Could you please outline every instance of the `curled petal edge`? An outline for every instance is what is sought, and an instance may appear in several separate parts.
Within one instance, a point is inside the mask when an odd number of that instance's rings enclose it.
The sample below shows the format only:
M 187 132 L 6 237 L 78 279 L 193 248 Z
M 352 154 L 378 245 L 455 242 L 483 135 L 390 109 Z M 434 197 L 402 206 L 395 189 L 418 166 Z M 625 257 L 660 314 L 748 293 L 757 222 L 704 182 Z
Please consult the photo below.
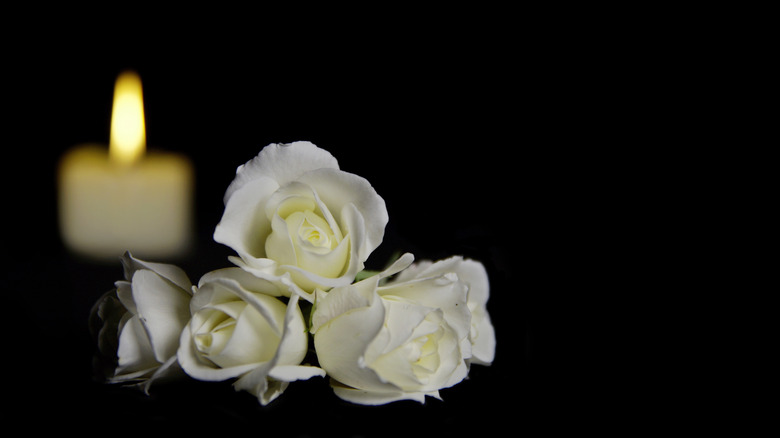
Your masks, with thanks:
M 424 404 L 426 396 L 430 396 L 442 401 L 438 391 L 424 392 L 404 392 L 400 391 L 384 392 L 369 391 L 357 389 L 342 385 L 339 382 L 331 380 L 331 385 L 334 392 L 340 399 L 353 403 L 374 406 L 387 404 L 393 402 L 404 400 L 412 400 Z

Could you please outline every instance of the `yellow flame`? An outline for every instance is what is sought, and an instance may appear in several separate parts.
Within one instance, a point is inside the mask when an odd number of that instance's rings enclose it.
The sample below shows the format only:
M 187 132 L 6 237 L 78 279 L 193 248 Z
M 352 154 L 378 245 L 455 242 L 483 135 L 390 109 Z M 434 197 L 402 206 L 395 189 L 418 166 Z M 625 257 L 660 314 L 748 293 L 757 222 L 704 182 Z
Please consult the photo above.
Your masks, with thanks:
M 144 113 L 141 81 L 139 76 L 134 72 L 128 71 L 119 75 L 115 84 L 110 133 L 109 154 L 112 160 L 125 164 L 131 164 L 140 158 L 144 153 L 146 147 Z

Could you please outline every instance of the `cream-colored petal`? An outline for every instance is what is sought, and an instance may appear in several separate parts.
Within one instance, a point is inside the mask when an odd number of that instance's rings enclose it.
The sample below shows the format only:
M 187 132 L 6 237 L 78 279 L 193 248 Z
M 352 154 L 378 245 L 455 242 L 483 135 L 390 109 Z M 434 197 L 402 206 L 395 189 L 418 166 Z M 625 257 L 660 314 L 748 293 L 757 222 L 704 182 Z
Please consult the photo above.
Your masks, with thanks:
M 207 273 L 202 276 L 199 282 L 199 287 L 218 278 L 226 278 L 234 281 L 241 285 L 241 287 L 251 292 L 260 293 L 272 296 L 283 296 L 283 291 L 279 290 L 277 283 L 261 277 L 252 274 L 246 270 L 240 268 L 232 267 L 214 270 Z
M 255 363 L 228 368 L 220 368 L 200 355 L 195 347 L 192 336 L 192 332 L 189 328 L 185 328 L 181 334 L 179 350 L 177 352 L 177 357 L 180 365 L 187 375 L 198 380 L 209 381 L 222 381 L 242 375 L 256 368 L 259 365 Z
M 278 386 L 274 387 L 269 392 L 269 384 L 268 373 L 273 367 L 273 362 L 269 361 L 261 364 L 256 364 L 253 368 L 242 374 L 238 380 L 233 385 L 236 390 L 241 390 L 249 392 L 257 397 L 261 404 L 265 405 L 277 397 L 284 389 Z
M 191 290 L 192 284 L 185 272 L 180 268 L 174 265 L 162 263 L 155 263 L 142 260 L 135 258 L 128 250 L 120 259 L 123 267 L 125 278 L 128 281 L 132 279 L 133 275 L 137 270 L 146 269 L 154 272 L 172 283 L 176 286 L 188 292 Z
M 310 332 L 316 334 L 319 328 L 345 313 L 354 309 L 368 308 L 374 302 L 372 287 L 376 287 L 377 279 L 367 279 L 362 282 L 355 284 L 341 287 L 328 292 L 317 291 L 317 298 L 311 320 L 311 325 Z M 382 309 L 382 317 L 385 314 Z
M 141 384 L 141 389 L 148 395 L 152 385 L 159 382 L 160 383 L 172 381 L 184 376 L 183 371 L 179 365 L 176 355 L 174 355 L 156 369 L 149 379 Z
M 132 287 L 133 296 L 139 318 L 147 332 L 155 358 L 159 363 L 163 363 L 176 354 L 180 333 L 190 319 L 189 304 L 191 296 L 188 290 L 181 289 L 151 270 L 143 269 L 135 272 L 133 276 Z
M 236 251 L 240 257 L 250 264 L 256 259 L 265 257 L 265 241 L 271 230 L 271 221 L 265 216 L 264 206 L 266 202 L 279 187 L 278 183 L 274 180 L 269 178 L 257 178 L 246 183 L 232 195 L 226 204 L 222 217 L 215 229 L 213 237 L 216 242 L 226 245 Z
M 392 391 L 372 391 L 347 387 L 336 382 L 332 384 L 333 391 L 338 397 L 346 401 L 357 404 L 374 406 L 387 404 L 392 402 L 404 400 L 412 400 L 420 403 L 424 403 L 426 394 L 434 397 L 439 398 L 437 391 L 432 393 Z
M 137 310 L 132 294 L 132 283 L 129 281 L 124 281 L 120 280 L 115 282 L 116 291 L 118 299 L 124 308 L 133 315 L 137 314 Z
M 318 311 L 326 310 L 334 313 L 341 312 L 336 317 L 319 325 L 314 336 L 315 348 L 320 366 L 333 378 L 347 385 L 368 390 L 381 391 L 399 390 L 394 385 L 383 382 L 375 372 L 366 366 L 363 356 L 368 346 L 383 327 L 385 307 L 376 295 L 370 300 L 370 306 L 349 308 L 356 298 L 342 297 L 342 294 L 352 295 L 357 292 L 354 288 L 338 288 L 329 292 L 323 301 L 336 300 L 337 304 L 331 307 L 327 302 L 318 304 L 315 310 L 315 319 L 320 320 L 316 315 Z
M 288 217 L 289 221 L 284 219 L 277 214 L 272 220 L 272 229 L 265 242 L 265 253 L 267 257 L 282 265 L 297 265 L 297 258 L 294 237 L 291 233 L 290 228 L 295 226 L 300 218 L 296 217 L 292 218 Z
M 274 362 L 276 366 L 297 365 L 303 360 L 308 350 L 308 341 L 309 337 L 307 332 L 305 320 L 298 304 L 299 300 L 299 295 L 292 295 L 287 305 L 286 312 L 284 318 L 284 327 L 282 336 Z
M 446 274 L 435 274 L 435 276 L 411 279 L 403 282 L 394 281 L 379 287 L 377 291 L 380 296 L 387 298 L 397 297 L 423 306 L 440 309 L 444 312 L 445 319 L 456 331 L 461 339 L 467 337 L 470 331 L 472 315 L 468 306 L 468 286 L 453 273 Z
M 416 332 L 419 337 L 418 327 L 423 324 L 429 314 L 437 310 L 406 301 L 382 299 L 385 310 L 385 318 L 382 330 L 382 336 L 375 339 L 368 347 L 366 353 L 366 361 L 369 365 L 380 356 L 391 352 L 413 339 Z M 430 332 L 436 329 L 437 325 L 425 323 Z
M 223 348 L 215 354 L 209 355 L 209 359 L 222 368 L 228 368 L 253 363 L 269 362 L 276 352 L 279 342 L 279 336 L 266 319 L 261 316 L 252 306 L 245 306 L 244 310 L 229 331 L 229 337 Z
M 306 380 L 313 377 L 324 377 L 326 374 L 324 370 L 318 367 L 312 366 L 290 365 L 276 365 L 269 373 L 269 377 L 282 381 L 290 382 L 298 380 Z
M 303 242 L 296 246 L 297 259 L 297 266 L 301 269 L 312 273 L 324 278 L 339 278 L 345 270 L 349 267 L 351 239 L 344 239 L 336 246 L 332 250 L 324 251 L 320 248 L 315 247 L 311 247 Z
M 495 331 L 489 316 L 486 312 L 479 320 L 473 333 L 475 333 L 471 340 L 472 344 L 472 352 L 471 363 L 482 365 L 491 365 L 495 357 L 496 342 Z
M 125 323 L 121 331 L 119 339 L 119 345 L 117 353 L 118 365 L 114 375 L 124 375 L 154 369 L 161 364 L 155 358 L 145 330 L 138 317 L 134 316 Z
M 260 178 L 268 178 L 276 181 L 279 186 L 283 186 L 299 178 L 302 174 L 316 169 L 325 168 L 338 169 L 338 162 L 330 153 L 309 142 L 300 141 L 287 144 L 270 144 L 264 147 L 255 158 L 237 168 L 236 176 L 229 186 L 224 197 L 225 204 L 227 204 L 234 194 L 250 182 Z
M 299 180 L 306 183 L 315 188 L 318 196 L 331 212 L 341 211 L 348 204 L 353 204 L 364 220 L 366 237 L 361 243 L 360 251 L 367 257 L 382 242 L 386 225 L 389 219 L 385 202 L 366 179 L 354 174 L 334 169 L 325 168 L 308 172 L 300 176 Z M 351 230 L 341 228 L 346 235 Z

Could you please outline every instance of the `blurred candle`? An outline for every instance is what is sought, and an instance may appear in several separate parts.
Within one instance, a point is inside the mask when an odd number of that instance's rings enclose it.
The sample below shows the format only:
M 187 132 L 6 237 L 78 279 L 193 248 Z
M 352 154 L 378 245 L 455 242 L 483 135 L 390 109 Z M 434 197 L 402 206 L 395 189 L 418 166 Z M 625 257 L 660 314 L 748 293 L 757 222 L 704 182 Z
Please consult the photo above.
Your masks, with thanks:
M 120 74 L 116 82 L 112 112 L 109 149 L 99 145 L 81 145 L 67 152 L 60 162 L 58 179 L 60 232 L 66 246 L 75 253 L 94 258 L 109 258 L 114 260 L 129 249 L 135 256 L 151 258 L 168 258 L 180 256 L 187 250 L 192 238 L 192 205 L 194 174 L 191 162 L 182 155 L 152 151 L 146 153 L 146 143 L 141 79 L 133 71 Z

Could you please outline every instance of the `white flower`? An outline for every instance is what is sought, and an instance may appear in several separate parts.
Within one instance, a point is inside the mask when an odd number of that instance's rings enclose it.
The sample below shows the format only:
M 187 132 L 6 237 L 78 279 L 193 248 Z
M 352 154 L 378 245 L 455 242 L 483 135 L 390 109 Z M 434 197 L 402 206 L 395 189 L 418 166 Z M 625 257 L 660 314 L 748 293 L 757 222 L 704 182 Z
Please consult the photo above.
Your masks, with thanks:
M 116 366 L 108 382 L 138 382 L 147 393 L 152 383 L 180 372 L 176 363 L 176 355 L 180 334 L 189 319 L 189 305 L 192 285 L 186 274 L 179 268 L 173 265 L 148 262 L 134 258 L 129 252 L 121 257 L 125 280 L 115 282 L 116 288 L 102 297 L 93 307 L 92 322 L 101 325 L 97 344 L 103 354 L 116 354 Z
M 372 251 L 381 243 L 388 217 L 384 201 L 364 178 L 340 170 L 336 159 L 328 152 L 308 142 L 295 142 L 290 144 L 270 144 L 260 151 L 258 156 L 238 168 L 235 177 L 224 195 L 225 211 L 214 233 L 214 240 L 230 247 L 237 252 L 238 257 L 231 256 L 231 261 L 243 269 L 255 275 L 286 286 L 281 288 L 287 296 L 289 288 L 312 302 L 314 288 L 325 289 L 350 284 Z
M 467 286 L 453 275 L 444 275 L 421 280 L 412 285 L 417 292 L 434 294 L 442 307 L 423 305 L 404 297 L 404 286 L 379 287 L 379 281 L 409 265 L 413 258 L 407 253 L 386 271 L 351 285 L 332 289 L 328 292 L 317 292 L 311 330 L 320 366 L 331 376 L 335 394 L 345 400 L 360 404 L 375 405 L 406 399 L 423 402 L 426 395 L 439 398 L 439 389 L 449 387 L 461 381 L 468 374 L 469 340 L 470 317 L 467 307 Z M 456 312 L 444 309 L 449 307 L 466 309 Z
M 395 278 L 387 282 L 384 288 L 380 288 L 380 295 L 396 294 L 419 304 L 442 308 L 448 321 L 464 318 L 463 309 L 448 303 L 448 296 L 424 286 L 432 280 L 442 276 L 454 275 L 468 286 L 468 308 L 471 318 L 471 324 L 468 338 L 470 342 L 472 356 L 469 362 L 475 364 L 490 365 L 494 359 L 496 342 L 494 330 L 486 306 L 489 296 L 489 280 L 484 265 L 477 261 L 457 256 L 435 262 L 428 260 L 417 262 L 398 274 Z M 454 322 L 452 326 L 460 326 Z
M 255 395 L 261 404 L 266 405 L 280 395 L 292 381 L 324 375 L 323 369 L 300 365 L 307 352 L 308 336 L 302 314 L 298 304 L 298 297 L 294 293 L 287 304 L 278 297 L 282 294 L 271 282 L 256 277 L 238 268 L 227 268 L 210 272 L 202 277 L 192 299 L 190 309 L 192 316 L 190 323 L 181 333 L 180 346 L 178 352 L 179 362 L 186 373 L 195 379 L 207 381 L 222 381 L 233 378 L 238 378 L 234 385 L 237 390 L 245 390 Z

